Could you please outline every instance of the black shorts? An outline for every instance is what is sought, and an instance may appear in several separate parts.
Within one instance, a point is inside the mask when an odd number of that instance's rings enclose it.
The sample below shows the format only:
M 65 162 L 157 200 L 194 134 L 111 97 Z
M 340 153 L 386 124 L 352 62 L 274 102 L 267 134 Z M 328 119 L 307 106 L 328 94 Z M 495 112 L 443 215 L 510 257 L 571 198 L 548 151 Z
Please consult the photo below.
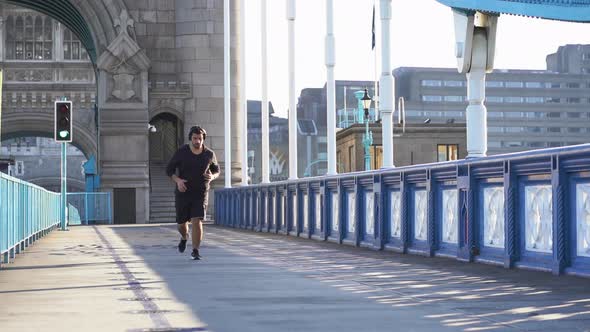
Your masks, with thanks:
M 201 195 L 189 195 L 176 194 L 176 220 L 177 224 L 182 224 L 186 222 L 191 220 L 191 218 L 199 218 L 204 219 L 207 207 L 208 201 L 208 193 Z

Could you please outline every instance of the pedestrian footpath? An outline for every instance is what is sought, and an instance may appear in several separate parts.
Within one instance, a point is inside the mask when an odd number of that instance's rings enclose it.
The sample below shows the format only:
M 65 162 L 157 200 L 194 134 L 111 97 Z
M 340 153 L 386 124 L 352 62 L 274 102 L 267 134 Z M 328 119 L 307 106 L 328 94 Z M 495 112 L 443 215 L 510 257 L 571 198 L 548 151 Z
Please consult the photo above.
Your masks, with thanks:
M 174 225 L 78 226 L 66 232 L 55 231 L 17 257 L 15 263 L 3 266 L 0 272 L 0 331 L 15 331 L 306 331 L 590 331 L 590 280 L 568 276 L 557 277 L 547 273 L 506 269 L 478 264 L 468 264 L 442 258 L 429 258 L 374 251 L 280 235 L 250 232 L 206 225 L 201 261 L 191 261 L 189 250 L 182 254 L 177 252 L 178 235 Z

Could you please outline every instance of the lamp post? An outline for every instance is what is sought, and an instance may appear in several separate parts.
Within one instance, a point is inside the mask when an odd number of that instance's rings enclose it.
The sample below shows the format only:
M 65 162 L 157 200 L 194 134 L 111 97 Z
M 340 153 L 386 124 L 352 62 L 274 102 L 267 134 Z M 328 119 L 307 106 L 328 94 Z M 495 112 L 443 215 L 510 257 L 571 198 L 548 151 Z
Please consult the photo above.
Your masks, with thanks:
M 373 142 L 372 132 L 369 131 L 369 110 L 372 101 L 371 97 L 369 97 L 367 88 L 364 91 L 364 96 L 360 99 L 362 103 L 364 111 L 365 127 L 365 134 L 363 134 L 364 157 L 365 163 L 365 170 L 370 170 L 371 166 L 370 147 L 372 146 Z

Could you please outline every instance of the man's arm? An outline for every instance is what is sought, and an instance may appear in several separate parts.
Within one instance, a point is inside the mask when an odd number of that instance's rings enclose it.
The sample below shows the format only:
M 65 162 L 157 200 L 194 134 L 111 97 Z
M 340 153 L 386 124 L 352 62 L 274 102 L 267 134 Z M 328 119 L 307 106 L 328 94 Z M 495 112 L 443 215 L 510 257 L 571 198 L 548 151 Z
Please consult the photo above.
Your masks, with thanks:
M 212 150 L 212 157 L 211 162 L 209 166 L 209 173 L 210 171 L 209 181 L 214 180 L 219 177 L 220 173 L 220 168 L 218 163 L 217 162 L 216 156 L 214 152 Z
M 186 180 L 182 179 L 175 174 L 177 168 L 179 163 L 180 163 L 180 150 L 178 150 L 169 162 L 166 168 L 166 173 L 175 183 L 179 192 L 185 192 L 187 188 L 185 184 Z

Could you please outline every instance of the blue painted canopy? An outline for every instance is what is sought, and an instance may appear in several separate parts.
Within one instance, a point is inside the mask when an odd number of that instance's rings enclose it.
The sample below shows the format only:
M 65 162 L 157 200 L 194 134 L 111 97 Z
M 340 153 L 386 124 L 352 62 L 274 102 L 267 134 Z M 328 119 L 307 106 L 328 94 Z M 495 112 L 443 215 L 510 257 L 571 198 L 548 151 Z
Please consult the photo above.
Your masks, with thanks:
M 509 14 L 564 21 L 577 22 L 590 22 L 590 0 L 436 0 L 439 2 L 453 8 L 466 11 L 478 11 L 501 14 Z

